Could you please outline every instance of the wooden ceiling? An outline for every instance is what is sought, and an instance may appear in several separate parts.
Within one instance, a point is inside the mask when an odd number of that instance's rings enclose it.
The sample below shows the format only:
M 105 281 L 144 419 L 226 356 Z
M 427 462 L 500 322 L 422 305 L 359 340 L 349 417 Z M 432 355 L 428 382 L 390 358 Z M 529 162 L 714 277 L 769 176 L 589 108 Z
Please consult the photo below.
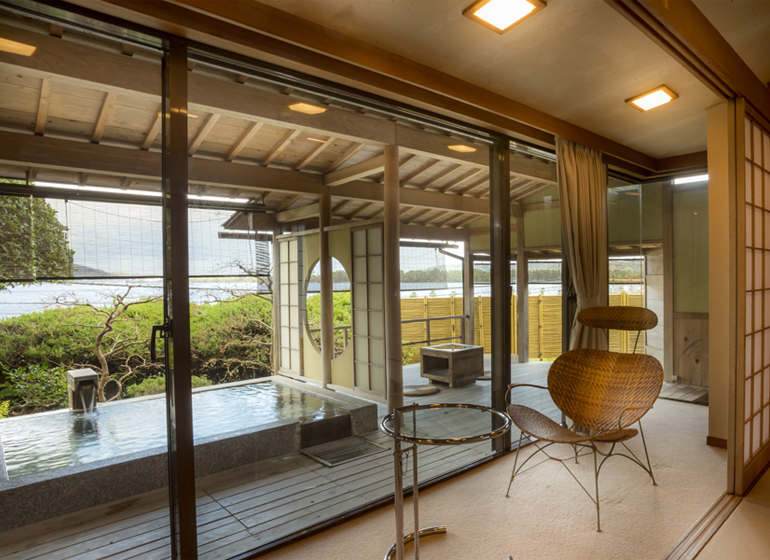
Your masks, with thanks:
M 488 148 L 484 143 L 405 121 L 327 98 L 323 99 L 253 79 L 242 73 L 189 63 L 189 119 L 190 193 L 245 198 L 263 204 L 279 224 L 315 217 L 319 194 L 330 193 L 334 218 L 356 221 L 380 217 L 383 213 L 384 146 L 392 143 L 400 147 L 401 222 L 435 228 L 467 229 L 489 214 Z M 0 52 L 0 177 L 33 177 L 36 181 L 155 191 L 160 189 L 160 59 L 157 53 L 27 21 L 7 19 L 0 27 L 0 36 L 38 47 L 32 58 Z M 512 154 L 511 195 L 514 203 L 556 183 L 555 162 L 520 154 Z M 303 101 L 327 109 L 321 115 L 308 115 L 290 110 L 289 105 Z M 459 143 L 476 151 L 462 153 L 448 148 Z

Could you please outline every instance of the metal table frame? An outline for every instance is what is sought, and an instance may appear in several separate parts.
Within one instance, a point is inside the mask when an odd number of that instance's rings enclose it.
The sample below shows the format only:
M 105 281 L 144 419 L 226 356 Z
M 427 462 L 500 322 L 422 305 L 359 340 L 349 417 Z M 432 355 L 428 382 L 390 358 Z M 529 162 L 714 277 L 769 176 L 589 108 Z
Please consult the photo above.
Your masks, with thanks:
M 445 525 L 435 526 L 419 529 L 418 445 L 459 445 L 491 440 L 508 432 L 511 427 L 511 421 L 507 414 L 485 406 L 469 404 L 454 403 L 418 404 L 414 404 L 398 408 L 382 419 L 380 427 L 383 432 L 394 439 L 393 453 L 394 457 L 395 484 L 396 541 L 386 553 L 385 560 L 390 560 L 395 556 L 396 560 L 404 560 L 404 546 L 414 540 L 414 559 L 419 560 L 419 542 L 421 537 L 446 533 L 447 529 Z M 475 409 L 490 413 L 490 420 L 497 418 L 501 425 L 489 432 L 462 438 L 452 438 L 432 439 L 417 436 L 417 411 L 429 409 Z M 403 514 L 404 502 L 402 456 L 412 452 L 413 464 L 413 484 L 414 532 L 407 535 L 403 534 Z M 412 434 L 402 434 L 403 416 L 412 412 Z M 410 444 L 402 449 L 402 442 Z

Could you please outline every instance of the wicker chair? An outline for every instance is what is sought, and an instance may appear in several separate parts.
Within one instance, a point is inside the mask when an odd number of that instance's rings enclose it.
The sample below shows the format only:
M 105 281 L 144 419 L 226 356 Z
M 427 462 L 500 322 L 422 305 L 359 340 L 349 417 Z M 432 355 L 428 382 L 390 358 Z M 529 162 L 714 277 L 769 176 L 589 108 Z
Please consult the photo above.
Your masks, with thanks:
M 638 354 L 623 354 L 600 350 L 579 349 L 566 352 L 555 360 L 549 371 L 547 387 L 528 384 L 510 384 L 506 396 L 508 413 L 521 432 L 508 490 L 507 498 L 514 479 L 531 459 L 541 453 L 550 458 L 561 462 L 597 506 L 597 531 L 601 531 L 599 499 L 599 474 L 605 461 L 611 456 L 622 456 L 634 462 L 650 475 L 653 485 L 656 485 L 640 420 L 653 405 L 662 387 L 663 369 L 655 357 Z M 578 319 L 584 325 L 602 329 L 644 330 L 655 327 L 658 318 L 646 308 L 589 308 L 581 312 Z M 552 399 L 561 412 L 573 422 L 571 429 L 526 406 L 510 403 L 511 392 L 520 387 L 531 387 L 548 390 Z M 576 464 L 581 449 L 592 453 L 594 458 L 595 486 L 595 498 L 574 475 L 566 464 L 566 460 L 552 456 L 545 450 L 555 444 L 573 445 Z M 526 435 L 538 449 L 517 468 L 522 439 Z M 641 434 L 646 460 L 646 465 L 624 443 L 637 435 Z M 599 443 L 608 445 L 610 449 L 603 450 L 598 447 Z M 630 426 L 638 422 L 638 430 Z M 616 451 L 618 445 L 623 447 Z

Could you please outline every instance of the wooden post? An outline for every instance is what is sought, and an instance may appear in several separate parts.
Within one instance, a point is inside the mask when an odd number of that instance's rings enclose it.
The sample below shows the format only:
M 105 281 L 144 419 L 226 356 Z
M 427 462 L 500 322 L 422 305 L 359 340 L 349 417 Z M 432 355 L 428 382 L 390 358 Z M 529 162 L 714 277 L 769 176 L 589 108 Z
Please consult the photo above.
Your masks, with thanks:
M 400 196 L 398 147 L 393 145 L 385 146 L 384 209 L 384 273 L 386 345 L 386 371 L 388 383 L 388 411 L 403 406 L 403 375 L 400 294 L 400 225 L 399 212 Z
M 321 332 L 322 388 L 326 388 L 332 382 L 332 360 L 334 356 L 333 274 L 332 269 L 332 261 L 329 249 L 328 233 L 326 229 L 332 223 L 331 198 L 330 194 L 321 194 L 319 198 L 319 233 L 320 249 L 319 254 L 321 281 L 320 286 L 321 308 L 320 322 Z
M 280 335 L 281 329 L 279 308 L 280 304 L 279 293 L 280 295 L 280 279 L 279 275 L 280 267 L 280 258 L 278 237 L 282 232 L 280 225 L 276 224 L 273 230 L 272 243 L 273 262 L 272 279 L 271 311 L 272 337 L 272 369 L 273 375 L 278 375 L 280 358 Z
M 524 222 L 523 218 L 516 218 L 517 244 L 517 354 L 519 363 L 525 363 L 529 361 L 529 317 L 528 270 L 528 261 L 525 249 L 525 241 Z
M 538 356 L 541 361 L 544 356 L 544 321 L 543 296 L 541 293 L 538 297 Z
M 465 317 L 463 321 L 463 343 L 471 345 L 475 344 L 474 335 L 475 330 L 474 319 L 474 277 L 473 256 L 470 249 L 470 237 L 468 234 L 464 241 L 463 280 L 463 314 Z

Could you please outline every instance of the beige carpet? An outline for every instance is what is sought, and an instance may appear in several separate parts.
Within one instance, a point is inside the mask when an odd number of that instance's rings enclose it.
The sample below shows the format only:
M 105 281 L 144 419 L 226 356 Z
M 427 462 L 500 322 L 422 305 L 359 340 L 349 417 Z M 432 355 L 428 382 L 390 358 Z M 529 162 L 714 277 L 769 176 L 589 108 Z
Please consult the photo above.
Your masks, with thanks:
M 653 487 L 646 473 L 625 459 L 615 457 L 604 466 L 600 483 L 603 533 L 595 532 L 595 506 L 559 463 L 550 461 L 517 478 L 510 498 L 503 497 L 514 457 L 510 455 L 429 489 L 421 494 L 421 526 L 448 524 L 448 535 L 425 538 L 420 549 L 422 559 L 467 559 L 506 560 L 510 554 L 515 560 L 552 559 L 589 560 L 660 560 L 724 491 L 726 476 L 726 454 L 724 450 L 705 446 L 708 407 L 660 400 L 643 421 L 659 486 Z M 326 560 L 381 559 L 394 540 L 394 506 L 389 506 L 264 556 L 268 560 L 311 558 Z M 584 483 L 593 484 L 592 460 L 585 458 L 575 471 Z

